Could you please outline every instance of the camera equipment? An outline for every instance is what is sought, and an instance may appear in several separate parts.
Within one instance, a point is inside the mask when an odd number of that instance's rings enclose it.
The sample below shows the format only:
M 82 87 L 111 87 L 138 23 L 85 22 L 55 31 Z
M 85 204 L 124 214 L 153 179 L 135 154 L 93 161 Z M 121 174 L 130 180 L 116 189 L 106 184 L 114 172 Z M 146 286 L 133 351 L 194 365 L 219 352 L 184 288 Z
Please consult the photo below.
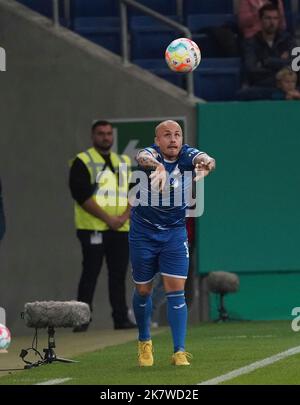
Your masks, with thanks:
M 236 274 L 222 271 L 217 271 L 215 272 L 210 272 L 208 276 L 208 286 L 210 291 L 219 294 L 219 305 L 218 309 L 219 313 L 219 317 L 216 321 L 224 321 L 231 320 L 225 307 L 224 299 L 226 294 L 236 292 L 239 288 L 239 279 Z
M 28 328 L 29 327 L 35 328 L 35 334 L 33 339 L 31 348 L 27 349 L 22 349 L 20 356 L 26 364 L 23 368 L 27 369 L 50 363 L 57 361 L 67 363 L 75 363 L 76 361 L 63 358 L 56 356 L 55 350 L 55 328 L 65 327 L 77 327 L 90 321 L 90 309 L 88 304 L 76 301 L 43 301 L 39 302 L 26 303 L 22 315 Z M 48 347 L 43 349 L 44 355 L 43 357 L 37 349 L 38 331 L 41 328 L 47 328 L 48 336 Z M 40 358 L 37 362 L 32 362 L 25 360 L 25 358 L 30 350 L 34 351 Z

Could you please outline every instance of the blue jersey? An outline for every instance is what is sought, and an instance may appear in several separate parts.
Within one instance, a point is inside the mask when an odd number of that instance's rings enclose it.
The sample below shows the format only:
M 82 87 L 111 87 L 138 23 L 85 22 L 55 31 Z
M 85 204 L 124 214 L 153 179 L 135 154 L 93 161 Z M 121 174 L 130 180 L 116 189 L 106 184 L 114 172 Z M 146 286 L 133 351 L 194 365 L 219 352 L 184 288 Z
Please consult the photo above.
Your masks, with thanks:
M 187 197 L 191 194 L 192 181 L 194 165 L 194 158 L 201 153 L 198 149 L 193 148 L 186 144 L 182 146 L 177 161 L 169 161 L 164 159 L 158 146 L 154 144 L 151 147 L 143 149 L 151 153 L 157 151 L 158 155 L 157 160 L 163 164 L 169 176 L 169 188 L 167 187 L 168 192 L 159 193 L 150 188 L 150 180 L 148 181 L 147 188 L 142 190 L 138 196 L 141 204 L 132 208 L 131 215 L 131 220 L 150 228 L 165 230 L 177 227 L 185 226 L 185 212 L 189 202 Z M 139 167 L 139 170 L 144 170 L 149 176 L 149 171 Z

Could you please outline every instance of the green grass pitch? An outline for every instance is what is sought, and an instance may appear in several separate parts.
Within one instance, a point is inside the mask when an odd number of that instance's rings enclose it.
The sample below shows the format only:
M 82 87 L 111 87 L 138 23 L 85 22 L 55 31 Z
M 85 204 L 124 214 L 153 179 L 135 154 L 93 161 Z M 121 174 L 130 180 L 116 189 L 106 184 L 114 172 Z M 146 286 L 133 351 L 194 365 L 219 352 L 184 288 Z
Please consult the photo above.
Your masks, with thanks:
M 159 385 L 170 384 L 175 385 L 196 384 L 216 377 L 289 349 L 300 345 L 300 333 L 292 331 L 290 322 L 284 321 L 271 321 L 267 322 L 246 322 L 206 323 L 189 328 L 187 338 L 187 350 L 193 354 L 192 366 L 186 367 L 175 367 L 170 364 L 170 359 L 172 352 L 172 345 L 170 332 L 164 332 L 153 337 L 155 363 L 153 367 L 141 368 L 137 366 L 136 341 L 110 347 L 98 351 L 85 354 L 75 358 L 80 363 L 72 364 L 53 363 L 33 369 L 16 372 L 0 378 L 0 385 L 21 384 L 31 385 L 54 379 L 71 378 L 64 383 L 70 385 L 76 384 L 117 385 L 121 384 L 148 385 Z M 225 382 L 224 384 L 300 384 L 300 353 L 267 366 Z M 81 342 L 84 346 L 84 334 Z

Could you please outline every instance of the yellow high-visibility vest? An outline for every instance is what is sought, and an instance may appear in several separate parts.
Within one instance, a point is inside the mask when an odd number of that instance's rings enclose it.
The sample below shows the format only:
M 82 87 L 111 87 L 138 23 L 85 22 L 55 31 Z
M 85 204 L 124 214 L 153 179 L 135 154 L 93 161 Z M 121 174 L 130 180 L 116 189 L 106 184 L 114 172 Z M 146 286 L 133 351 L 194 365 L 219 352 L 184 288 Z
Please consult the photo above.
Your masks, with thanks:
M 128 187 L 131 171 L 131 162 L 129 156 L 125 155 L 118 155 L 112 151 L 110 155 L 115 172 L 114 174 L 110 168 L 105 168 L 105 161 L 95 148 L 91 148 L 86 151 L 78 154 L 77 157 L 86 165 L 91 177 L 91 183 L 97 185 L 94 193 L 92 197 L 99 206 L 109 215 L 121 215 L 126 211 L 128 204 Z M 75 221 L 76 229 L 102 231 L 109 230 L 108 225 L 103 221 L 90 214 L 86 211 L 75 201 Z M 129 232 L 129 221 L 128 219 L 118 231 L 125 232 Z

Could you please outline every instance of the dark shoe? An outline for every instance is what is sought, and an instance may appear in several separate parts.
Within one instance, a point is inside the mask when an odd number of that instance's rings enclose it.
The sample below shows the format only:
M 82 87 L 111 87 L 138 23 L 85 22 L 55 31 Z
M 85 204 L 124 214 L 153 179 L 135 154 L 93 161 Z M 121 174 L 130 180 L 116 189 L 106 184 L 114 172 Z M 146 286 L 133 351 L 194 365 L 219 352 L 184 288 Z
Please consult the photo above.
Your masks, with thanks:
M 89 326 L 89 323 L 85 323 L 87 324 L 84 324 L 74 327 L 73 331 L 74 333 L 81 332 L 86 332 Z
M 128 320 L 123 322 L 117 323 L 115 321 L 114 328 L 114 329 L 118 330 L 119 329 L 132 329 L 137 327 L 137 325 Z

